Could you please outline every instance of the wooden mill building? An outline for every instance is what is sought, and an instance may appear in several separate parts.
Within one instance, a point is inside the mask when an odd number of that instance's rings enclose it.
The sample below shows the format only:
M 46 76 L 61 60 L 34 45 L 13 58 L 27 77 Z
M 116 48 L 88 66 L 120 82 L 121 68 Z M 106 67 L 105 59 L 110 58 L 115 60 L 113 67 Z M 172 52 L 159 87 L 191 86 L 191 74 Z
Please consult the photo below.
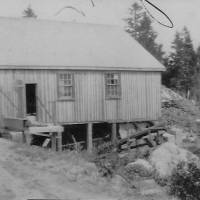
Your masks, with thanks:
M 165 69 L 163 66 L 120 27 L 108 25 L 84 24 L 78 23 L 60 22 L 31 19 L 0 18 L 0 112 L 3 117 L 10 117 L 23 118 L 29 115 L 35 115 L 38 121 L 60 124 L 64 126 L 75 124 L 82 124 L 82 131 L 86 130 L 88 141 L 88 146 L 92 145 L 91 140 L 94 127 L 98 124 L 109 123 L 112 127 L 113 137 L 115 137 L 117 124 L 127 122 L 157 120 L 160 115 L 161 72 Z

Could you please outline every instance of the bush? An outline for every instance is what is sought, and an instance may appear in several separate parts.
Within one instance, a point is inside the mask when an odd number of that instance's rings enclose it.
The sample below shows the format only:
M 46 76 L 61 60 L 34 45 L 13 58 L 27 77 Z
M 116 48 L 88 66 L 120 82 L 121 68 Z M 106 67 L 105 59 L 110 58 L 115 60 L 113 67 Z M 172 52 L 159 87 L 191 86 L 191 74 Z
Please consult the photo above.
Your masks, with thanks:
M 95 163 L 98 169 L 100 174 L 102 175 L 100 176 L 109 177 L 113 177 L 116 172 L 119 168 L 121 164 L 120 159 L 117 153 L 111 152 L 113 153 L 109 153 L 103 156 L 97 156 L 95 160 Z
M 97 155 L 100 155 L 113 152 L 114 150 L 114 144 L 113 146 L 112 142 L 105 142 L 97 146 L 95 150 L 94 150 Z
M 171 195 L 175 195 L 176 196 L 182 200 L 199 200 L 200 198 L 200 170 L 195 163 L 190 163 L 180 162 L 174 170 L 170 179 L 169 184 L 169 191 Z

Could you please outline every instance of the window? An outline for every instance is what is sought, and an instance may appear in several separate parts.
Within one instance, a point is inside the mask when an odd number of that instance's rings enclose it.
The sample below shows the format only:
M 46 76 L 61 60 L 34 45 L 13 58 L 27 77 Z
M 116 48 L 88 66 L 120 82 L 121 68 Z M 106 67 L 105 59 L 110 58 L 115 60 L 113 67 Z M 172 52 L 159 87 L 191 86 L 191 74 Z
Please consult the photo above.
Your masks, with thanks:
M 74 78 L 72 73 L 59 73 L 58 76 L 58 95 L 59 99 L 73 99 L 74 97 L 74 86 L 73 82 L 74 82 L 73 80 Z
M 106 91 L 106 98 L 111 99 L 116 98 L 120 98 L 121 94 L 120 81 L 120 74 L 116 73 L 106 73 L 105 75 Z

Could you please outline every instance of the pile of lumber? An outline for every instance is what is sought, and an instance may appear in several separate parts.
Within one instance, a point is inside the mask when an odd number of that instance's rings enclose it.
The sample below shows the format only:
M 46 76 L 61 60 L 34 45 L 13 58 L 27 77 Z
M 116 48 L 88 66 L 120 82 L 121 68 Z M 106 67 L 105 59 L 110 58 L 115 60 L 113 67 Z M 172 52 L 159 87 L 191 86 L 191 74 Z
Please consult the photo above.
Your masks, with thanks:
M 163 123 L 158 123 L 151 127 L 138 131 L 134 134 L 126 138 L 120 139 L 117 143 L 117 148 L 119 151 L 123 150 L 123 146 L 125 146 L 126 150 L 128 148 L 136 148 L 139 146 L 147 145 L 150 147 L 161 144 L 163 142 L 162 140 L 162 136 L 165 131 L 166 131 L 165 124 Z

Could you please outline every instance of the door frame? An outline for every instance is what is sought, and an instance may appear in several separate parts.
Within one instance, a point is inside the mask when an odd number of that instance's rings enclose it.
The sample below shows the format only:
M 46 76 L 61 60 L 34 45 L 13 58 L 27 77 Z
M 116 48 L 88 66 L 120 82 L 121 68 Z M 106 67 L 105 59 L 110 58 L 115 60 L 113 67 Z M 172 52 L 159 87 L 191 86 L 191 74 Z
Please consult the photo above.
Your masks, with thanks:
M 37 120 L 38 118 L 38 103 L 37 99 L 38 91 L 38 84 L 35 82 L 28 82 L 24 83 L 24 96 L 25 102 L 24 100 L 25 104 L 25 116 L 27 116 L 28 115 L 27 110 L 27 104 L 26 89 L 26 85 L 32 84 L 35 85 L 35 90 L 36 104 L 36 112 L 35 116 Z

